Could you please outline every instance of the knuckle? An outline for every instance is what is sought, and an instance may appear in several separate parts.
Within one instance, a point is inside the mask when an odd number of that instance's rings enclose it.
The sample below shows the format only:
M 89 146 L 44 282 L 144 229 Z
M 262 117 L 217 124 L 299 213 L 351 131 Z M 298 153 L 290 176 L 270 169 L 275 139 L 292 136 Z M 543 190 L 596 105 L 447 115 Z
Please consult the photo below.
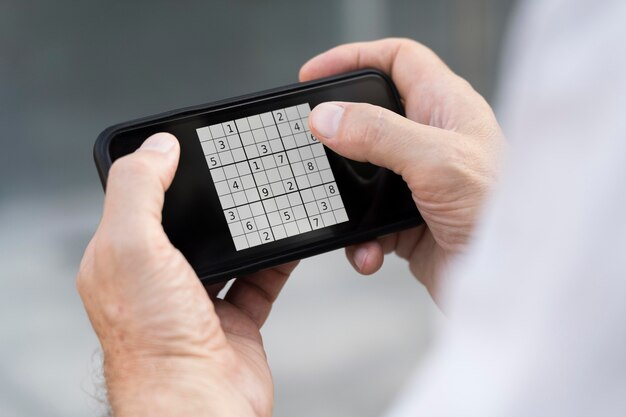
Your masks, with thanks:
M 78 272 L 76 278 L 75 285 L 76 283 L 76 288 L 81 297 L 85 295 L 91 282 L 91 278 L 93 274 L 93 258 L 94 254 L 93 250 L 94 240 L 96 239 L 92 239 L 89 243 L 85 251 L 82 259 L 80 263 Z
M 357 131 L 351 139 L 354 141 L 360 142 L 368 148 L 375 147 L 382 139 L 383 132 L 386 131 L 385 127 L 386 121 L 385 112 L 383 108 L 377 106 L 365 105 L 360 105 L 354 109 L 358 114 L 359 121 L 356 126 Z

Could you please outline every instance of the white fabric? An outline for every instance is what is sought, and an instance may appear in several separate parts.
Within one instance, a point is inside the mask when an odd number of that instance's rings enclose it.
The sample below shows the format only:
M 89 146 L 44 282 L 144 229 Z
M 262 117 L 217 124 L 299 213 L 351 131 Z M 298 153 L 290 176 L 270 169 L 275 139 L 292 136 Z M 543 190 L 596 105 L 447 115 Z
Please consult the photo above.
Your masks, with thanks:
M 447 320 L 428 359 L 388 416 L 393 417 L 420 416 L 540 417 L 577 416 L 626 416 L 626 0 L 535 0 L 522 3 L 509 40 L 499 115 L 511 145 L 503 179 L 485 214 L 469 252 L 450 272 L 446 298 Z

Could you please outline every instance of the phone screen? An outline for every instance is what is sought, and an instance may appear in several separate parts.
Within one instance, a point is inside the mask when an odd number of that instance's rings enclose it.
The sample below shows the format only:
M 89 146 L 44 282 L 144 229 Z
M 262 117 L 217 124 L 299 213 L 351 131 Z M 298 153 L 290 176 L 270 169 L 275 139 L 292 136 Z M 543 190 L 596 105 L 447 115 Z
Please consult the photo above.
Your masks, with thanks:
M 134 150 L 151 134 L 161 131 L 173 133 L 181 143 L 181 157 L 175 178 L 166 195 L 162 223 L 171 241 L 185 256 L 202 280 L 217 281 L 269 266 L 319 253 L 418 224 L 422 221 L 407 186 L 400 176 L 384 168 L 343 158 L 321 144 L 309 131 L 308 117 L 311 109 L 321 102 L 336 100 L 372 103 L 400 113 L 402 109 L 389 82 L 374 72 L 318 84 L 292 88 L 205 109 L 199 109 L 123 126 L 107 136 L 109 163 Z
M 218 196 L 236 250 L 238 251 L 299 235 L 349 221 L 348 216 L 324 147 L 309 130 L 307 119 L 311 109 L 309 103 L 301 104 L 210 125 L 196 129 L 206 160 L 209 172 Z

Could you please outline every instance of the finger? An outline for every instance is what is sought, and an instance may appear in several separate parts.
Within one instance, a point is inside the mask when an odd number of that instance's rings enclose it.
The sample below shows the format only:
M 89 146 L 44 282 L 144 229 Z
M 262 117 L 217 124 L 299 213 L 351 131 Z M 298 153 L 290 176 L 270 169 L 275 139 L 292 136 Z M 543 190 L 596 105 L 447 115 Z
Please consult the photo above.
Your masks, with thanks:
M 367 275 L 375 273 L 382 267 L 384 259 L 383 247 L 381 245 L 378 241 L 372 241 L 351 246 L 346 248 L 346 255 L 349 261 L 356 271 L 362 274 Z
M 274 268 L 262 271 L 236 279 L 226 295 L 224 300 L 230 303 L 246 313 L 260 328 L 266 320 L 271 310 L 273 304 L 289 276 L 296 266 L 298 262 L 292 262 Z
M 436 140 L 441 134 L 439 129 L 413 122 L 389 110 L 368 104 L 340 102 L 321 103 L 314 108 L 309 117 L 309 122 L 312 133 L 327 146 L 344 157 L 385 167 L 403 176 L 407 167 L 413 167 L 416 163 L 427 162 L 429 158 L 440 157 L 442 141 Z
M 436 108 L 443 103 L 453 103 L 460 124 L 472 124 L 476 114 L 484 114 L 491 117 L 490 107 L 474 89 L 464 80 L 453 72 L 432 50 L 421 44 L 409 39 L 390 38 L 377 41 L 346 44 L 336 47 L 313 58 L 302 66 L 300 73 L 301 82 L 364 68 L 375 68 L 389 75 L 396 86 L 404 103 L 407 117 L 420 123 L 444 128 L 453 129 L 458 126 L 446 126 L 446 120 Z
M 389 38 L 375 41 L 351 43 L 338 46 L 318 55 L 307 62 L 302 66 L 299 74 L 300 80 L 304 81 L 365 68 L 374 68 L 388 74 L 397 81 L 399 90 L 408 91 L 414 79 L 424 76 L 431 77 L 453 76 L 453 72 L 446 65 L 431 49 L 413 40 L 400 38 Z
M 400 233 L 391 233 L 393 234 L 386 235 L 378 238 L 378 242 L 379 242 L 385 255 L 395 251 L 398 241 Z
M 113 229 L 130 239 L 135 238 L 149 239 L 148 233 L 161 232 L 161 217 L 165 191 L 169 188 L 175 173 L 179 157 L 179 143 L 173 135 L 166 133 L 157 133 L 147 139 L 137 151 L 121 158 L 114 162 L 109 172 L 106 189 L 103 218 L 102 222 L 109 230 Z

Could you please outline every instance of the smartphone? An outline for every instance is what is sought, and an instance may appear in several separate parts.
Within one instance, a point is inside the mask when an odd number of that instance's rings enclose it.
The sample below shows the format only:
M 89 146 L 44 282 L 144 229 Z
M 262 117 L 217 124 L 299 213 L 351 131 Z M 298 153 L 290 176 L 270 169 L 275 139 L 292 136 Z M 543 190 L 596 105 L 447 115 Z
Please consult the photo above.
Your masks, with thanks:
M 379 236 L 415 226 L 423 222 L 406 184 L 401 177 L 387 169 L 344 158 L 321 144 L 309 131 L 308 114 L 319 103 L 334 100 L 371 103 L 403 115 L 403 109 L 396 88 L 386 74 L 373 70 L 363 70 L 338 76 L 288 86 L 219 102 L 177 110 L 112 126 L 100 133 L 94 147 L 94 159 L 104 187 L 111 164 L 117 159 L 136 150 L 147 137 L 158 132 L 169 132 L 178 138 L 181 150 L 179 166 L 170 189 L 166 192 L 163 213 L 163 227 L 173 245 L 181 251 L 204 283 L 224 281 L 238 276 L 375 238 Z

